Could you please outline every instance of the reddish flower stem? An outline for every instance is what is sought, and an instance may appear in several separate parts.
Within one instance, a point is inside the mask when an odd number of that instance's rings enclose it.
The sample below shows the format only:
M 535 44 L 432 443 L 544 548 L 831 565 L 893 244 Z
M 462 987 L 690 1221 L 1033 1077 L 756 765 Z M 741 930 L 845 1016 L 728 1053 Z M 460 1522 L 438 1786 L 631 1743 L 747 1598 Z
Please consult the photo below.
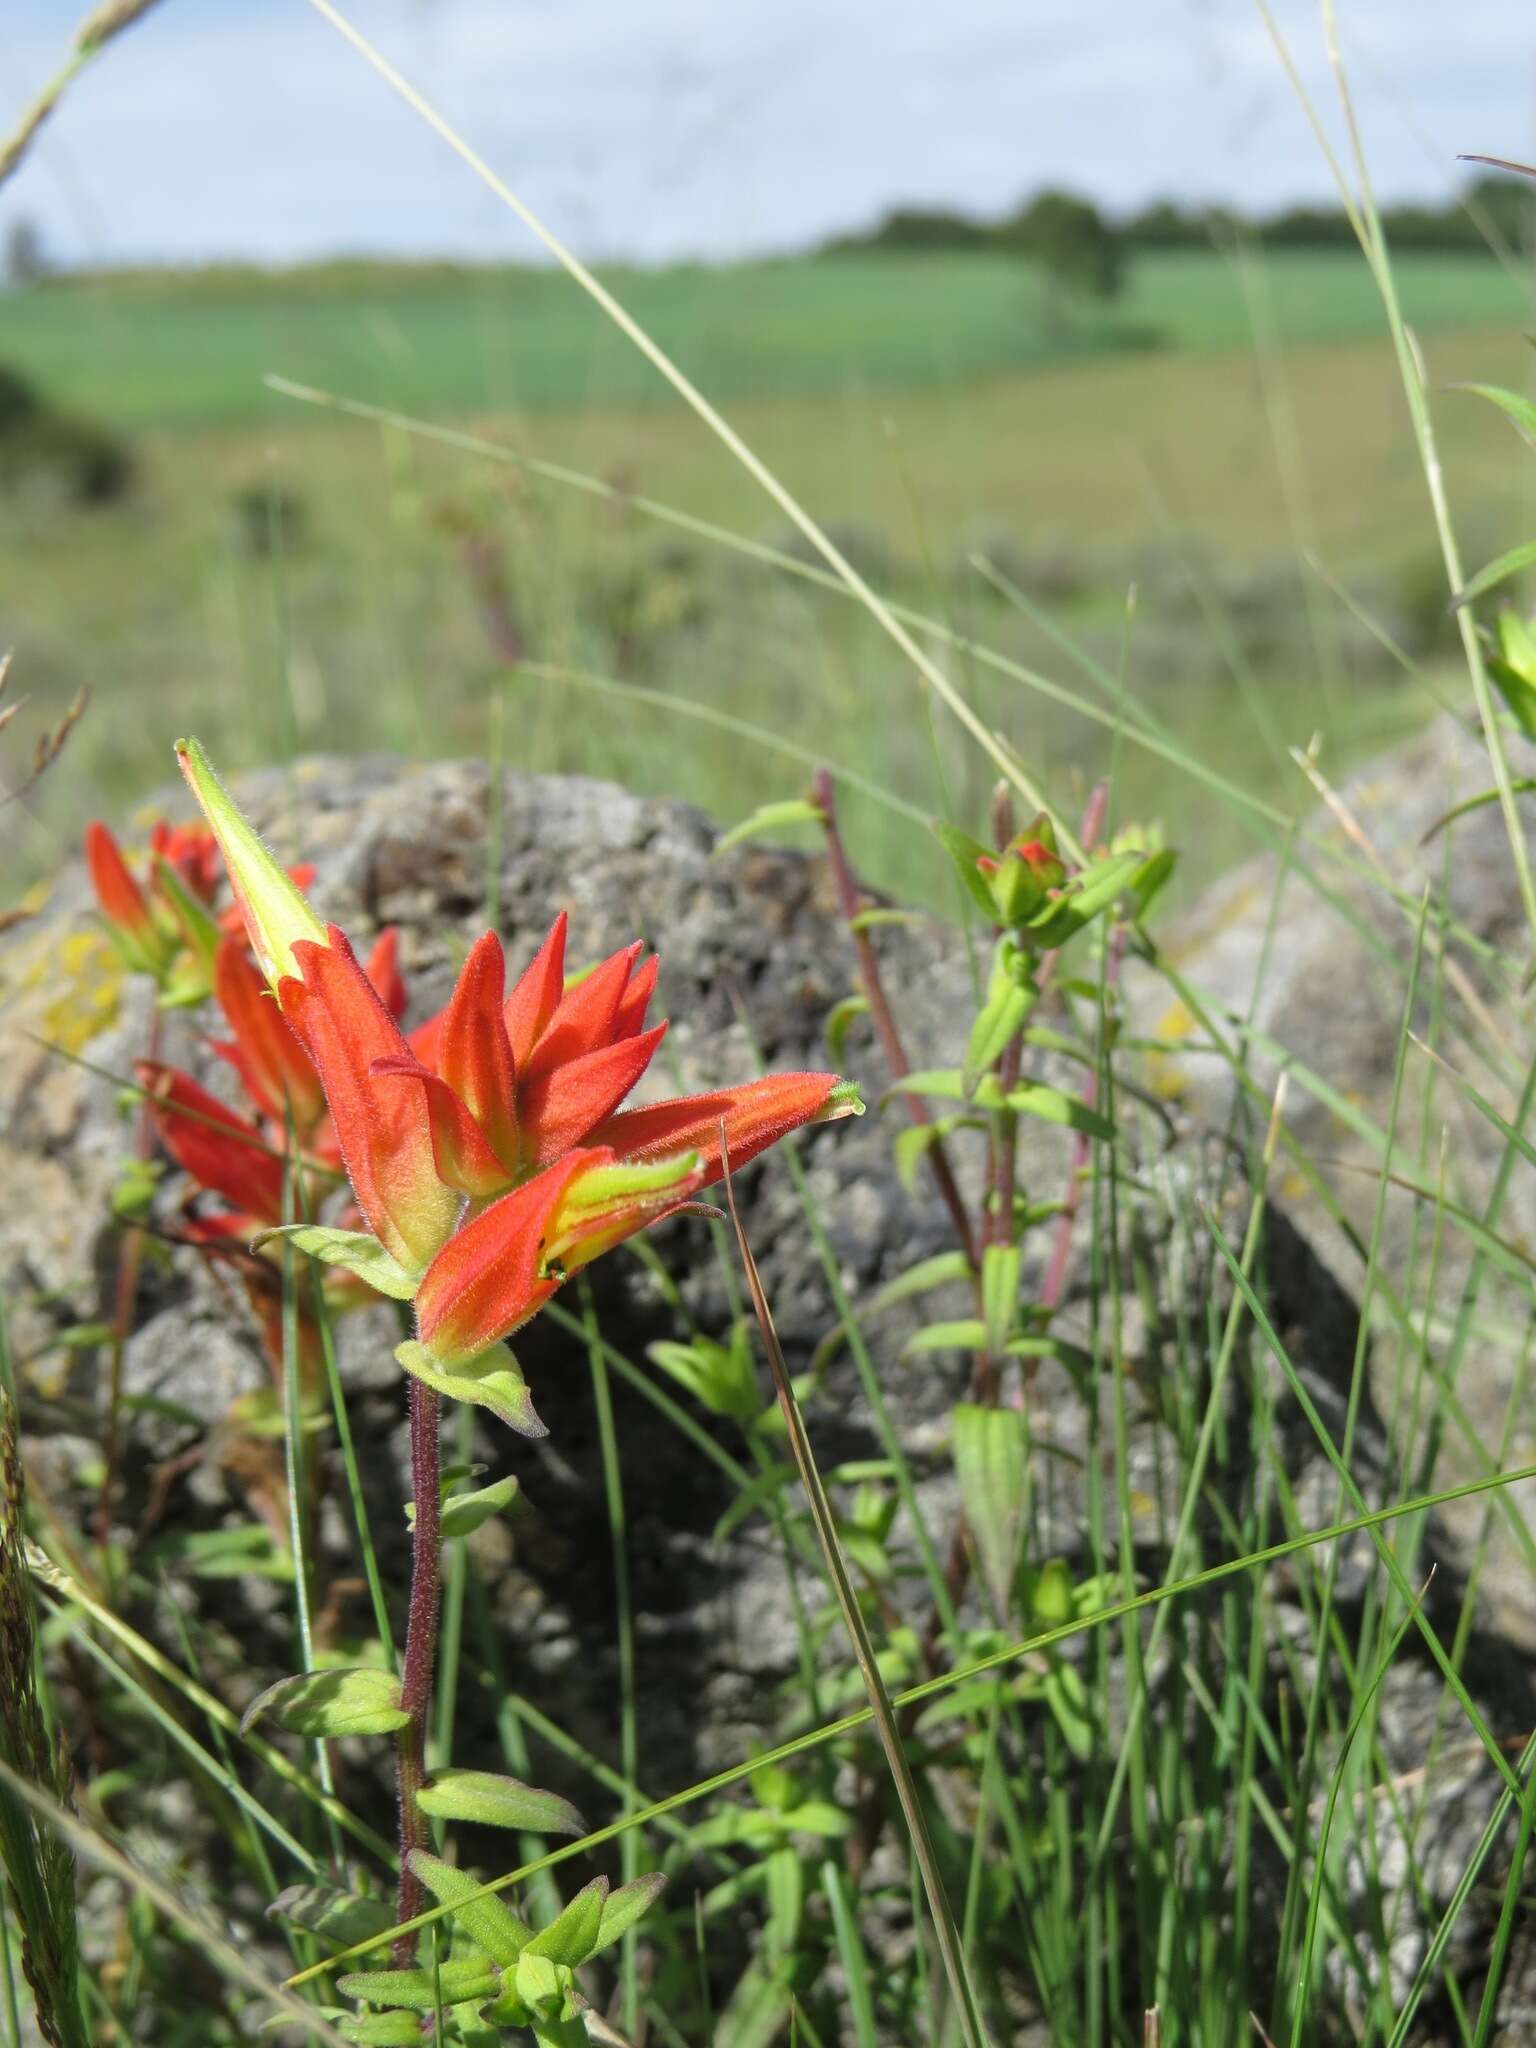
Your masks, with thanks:
M 413 1919 L 425 1906 L 425 1890 L 409 1864 L 410 1851 L 430 1846 L 430 1829 L 415 1797 L 425 1783 L 427 1722 L 433 1687 L 441 1586 L 440 1557 L 440 1397 L 413 1377 L 410 1386 L 410 1438 L 412 1483 L 415 1506 L 411 1582 L 400 1703 L 411 1719 L 397 1732 L 397 1781 L 401 1864 L 396 1920 Z M 402 1935 L 393 1950 L 396 1966 L 408 1967 L 415 1957 L 416 1936 Z
M 96 1506 L 95 1525 L 96 1539 L 105 1556 L 110 1539 L 121 1447 L 121 1411 L 124 1352 L 132 1329 L 144 1248 L 144 1234 L 132 1224 L 125 1229 L 119 1242 L 114 1292 L 111 1340 L 108 1349 L 108 1376 L 102 1446 L 102 1473 Z M 154 1157 L 157 1140 L 152 1105 L 147 1095 L 139 1101 L 135 1126 L 135 1158 L 144 1163 Z M 145 1058 L 154 1063 L 160 1056 L 163 1014 L 158 1005 L 152 1010 L 145 1046 Z
M 855 922 L 865 905 L 844 846 L 837 821 L 835 791 L 832 778 L 826 769 L 817 769 L 813 782 L 813 799 L 822 813 L 829 858 L 841 910 L 855 948 L 861 989 L 893 1080 L 900 1082 L 912 1072 L 882 980 L 877 953 L 867 932 L 856 928 Z M 972 1268 L 978 1264 L 976 1237 L 942 1139 L 935 1136 L 924 1149 L 928 1169 L 948 1213 L 959 1245 Z M 911 1121 L 918 1126 L 930 1126 L 933 1121 L 922 1098 L 909 1093 L 902 1095 Z

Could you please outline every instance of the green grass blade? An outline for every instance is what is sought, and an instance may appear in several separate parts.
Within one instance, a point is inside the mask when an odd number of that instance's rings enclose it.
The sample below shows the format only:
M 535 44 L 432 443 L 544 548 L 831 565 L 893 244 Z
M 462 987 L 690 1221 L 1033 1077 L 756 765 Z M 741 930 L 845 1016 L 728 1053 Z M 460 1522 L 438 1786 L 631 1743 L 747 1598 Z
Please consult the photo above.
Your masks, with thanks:
M 1362 1533 L 1372 1534 L 1395 1521 L 1536 1479 L 1536 1462 L 1396 1502 L 1263 1546 L 1008 1645 L 894 1694 L 891 1704 L 899 1710 L 923 1704 L 946 1691 L 1145 1610 L 1219 1584 L 1234 1577 Z M 866 1706 L 783 1742 L 540 1857 L 485 1884 L 474 1896 L 490 1896 L 571 1858 L 587 1855 L 632 1827 L 650 1825 L 750 1778 L 758 1769 L 784 1763 L 871 1725 L 874 1710 Z M 326 1967 L 336 1966 L 431 1924 L 450 1909 L 437 1907 L 336 1955 Z M 303 1972 L 289 1984 L 305 1981 Z

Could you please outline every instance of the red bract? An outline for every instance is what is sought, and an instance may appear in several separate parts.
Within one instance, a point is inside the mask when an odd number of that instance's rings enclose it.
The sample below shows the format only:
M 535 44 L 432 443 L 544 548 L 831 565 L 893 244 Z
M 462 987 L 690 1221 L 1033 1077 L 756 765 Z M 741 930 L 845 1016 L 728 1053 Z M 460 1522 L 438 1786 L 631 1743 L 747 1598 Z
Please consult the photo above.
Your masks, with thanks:
M 202 1188 L 219 1195 L 230 1206 L 227 1215 L 205 1221 L 198 1235 L 248 1239 L 260 1231 L 283 1221 L 284 1164 L 253 1121 L 242 1118 L 184 1072 L 156 1062 L 142 1061 L 135 1066 L 136 1078 L 147 1093 L 163 1143 L 174 1161 Z
M 574 1151 L 489 1207 L 453 1237 L 429 1267 L 416 1297 L 420 1340 L 439 1367 L 450 1371 L 480 1356 L 536 1314 L 571 1273 L 641 1229 L 684 1206 L 703 1183 L 704 1174 L 690 1155 L 639 1168 L 619 1162 L 610 1148 Z
M 371 1230 L 404 1270 L 419 1274 L 455 1228 L 460 1206 L 458 1194 L 438 1178 L 426 1108 L 420 1089 L 377 1078 L 375 1063 L 410 1059 L 409 1050 L 389 1010 L 359 964 L 344 934 L 332 925 L 325 945 L 302 939 L 292 948 L 302 979 L 285 976 L 277 988 L 282 1011 L 314 1061 L 329 1107 L 335 1136 L 358 1203 Z
M 644 1030 L 644 1014 L 657 977 L 655 959 L 641 965 L 639 943 L 614 954 L 568 990 L 564 986 L 565 917 L 563 912 L 509 996 L 505 991 L 505 960 L 500 940 L 488 931 L 472 946 L 450 1001 L 443 1011 L 412 1036 L 409 1053 L 381 1060 L 374 1073 L 419 1090 L 425 1103 L 439 1178 L 476 1201 L 492 1199 L 579 1144 L 633 1090 L 665 1032 L 665 1024 Z
M 168 931 L 162 918 L 158 920 L 144 891 L 127 864 L 111 829 L 95 820 L 86 829 L 85 848 L 88 870 L 98 904 L 120 953 L 131 968 L 160 978 L 169 966 L 177 944 L 174 923 Z

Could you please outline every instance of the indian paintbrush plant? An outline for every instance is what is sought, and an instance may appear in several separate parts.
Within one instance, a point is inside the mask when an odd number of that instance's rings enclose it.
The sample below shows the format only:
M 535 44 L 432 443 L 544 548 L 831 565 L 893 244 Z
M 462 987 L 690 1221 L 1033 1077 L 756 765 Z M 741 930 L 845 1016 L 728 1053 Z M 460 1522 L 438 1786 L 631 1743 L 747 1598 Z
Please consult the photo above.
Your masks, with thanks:
M 194 741 L 177 754 L 223 859 L 251 950 L 226 934 L 211 947 L 182 899 L 206 896 L 174 868 L 170 842 L 157 845 L 155 875 L 167 891 L 159 910 L 102 837 L 92 847 L 99 889 L 138 966 L 180 997 L 180 956 L 206 962 L 231 1035 L 217 1047 L 241 1079 L 257 1114 L 247 1123 L 185 1075 L 149 1062 L 138 1071 L 168 1150 L 222 1206 L 195 1226 L 205 1244 L 248 1238 L 255 1263 L 292 1249 L 315 1260 L 349 1290 L 362 1286 L 411 1307 L 413 1332 L 395 1352 L 410 1381 L 412 1580 L 401 1670 L 365 1666 L 303 1671 L 268 1688 L 247 1712 L 322 1743 L 348 1734 L 395 1737 L 400 1868 L 396 1923 L 412 1922 L 430 1899 L 455 1909 L 455 1950 L 447 1963 L 418 1963 L 413 1931 L 397 1936 L 391 1968 L 343 1976 L 341 1991 L 384 2012 L 341 2020 L 357 2042 L 413 2041 L 438 2009 L 474 2006 L 484 2026 L 524 2026 L 550 2045 L 587 2039 L 574 1972 L 642 1913 L 662 1880 L 643 1877 L 613 1892 L 598 1878 L 539 1933 L 431 1850 L 434 1817 L 531 1828 L 551 1825 L 552 1798 L 510 1779 L 459 1770 L 427 1775 L 427 1729 L 436 1666 L 444 1527 L 439 1419 L 443 1400 L 477 1404 L 526 1437 L 545 1433 L 509 1339 L 589 1262 L 646 1228 L 691 1207 L 710 1184 L 800 1126 L 858 1112 L 858 1094 L 830 1072 L 771 1075 L 732 1088 L 625 1109 L 667 1028 L 645 1022 L 658 970 L 637 944 L 568 979 L 564 914 L 509 990 L 501 941 L 489 931 L 472 946 L 445 1010 L 408 1035 L 399 1026 L 403 1000 L 387 938 L 365 967 L 340 928 L 319 921 L 294 877 L 275 862 L 223 790 Z

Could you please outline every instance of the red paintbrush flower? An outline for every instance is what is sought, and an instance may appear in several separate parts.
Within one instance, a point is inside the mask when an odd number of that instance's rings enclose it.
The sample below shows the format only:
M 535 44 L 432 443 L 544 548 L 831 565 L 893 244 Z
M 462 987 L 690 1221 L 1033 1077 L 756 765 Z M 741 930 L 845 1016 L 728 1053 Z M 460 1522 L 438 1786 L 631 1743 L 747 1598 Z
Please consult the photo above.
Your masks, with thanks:
M 563 912 L 509 994 L 500 939 L 487 932 L 472 946 L 448 1005 L 408 1040 L 339 928 L 323 926 L 226 796 L 197 748 L 181 744 L 182 768 L 217 833 L 257 959 L 318 1076 L 341 1157 L 372 1236 L 296 1226 L 297 1241 L 399 1298 L 416 1299 L 420 1341 L 400 1348 L 401 1362 L 443 1392 L 486 1403 L 518 1426 L 527 1426 L 526 1391 L 501 1340 L 539 1310 L 570 1272 L 683 1204 L 731 1164 L 743 1163 L 801 1124 L 859 1112 L 857 1092 L 832 1074 L 788 1074 L 627 1112 L 620 1107 L 648 1065 L 666 1027 L 644 1025 L 658 967 L 638 943 L 612 955 L 579 981 L 566 984 Z

